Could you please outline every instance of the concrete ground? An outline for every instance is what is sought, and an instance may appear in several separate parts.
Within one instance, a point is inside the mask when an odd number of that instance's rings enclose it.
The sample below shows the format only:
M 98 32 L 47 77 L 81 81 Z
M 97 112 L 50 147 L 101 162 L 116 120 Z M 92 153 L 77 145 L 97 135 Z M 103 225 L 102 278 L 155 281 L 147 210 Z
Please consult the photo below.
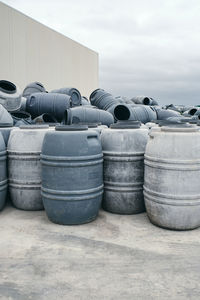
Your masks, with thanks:
M 85 225 L 75 226 L 64 226 L 53 224 L 48 220 L 44 211 L 36 212 L 20 211 L 8 205 L 0 214 L 0 299 L 11 299 L 24 300 L 35 299 L 39 300 L 72 299 L 183 299 L 200 299 L 200 229 L 183 232 L 178 232 L 161 229 L 151 224 L 148 219 L 146 213 L 128 216 L 116 215 L 101 211 L 97 220 Z

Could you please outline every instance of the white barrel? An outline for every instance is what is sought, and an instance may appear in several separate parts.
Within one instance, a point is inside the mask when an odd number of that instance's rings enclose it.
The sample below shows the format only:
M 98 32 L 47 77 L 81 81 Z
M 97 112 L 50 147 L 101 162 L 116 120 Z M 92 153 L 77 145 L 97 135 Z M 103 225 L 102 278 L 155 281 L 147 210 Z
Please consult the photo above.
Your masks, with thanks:
M 49 126 L 45 125 L 29 125 L 27 126 L 22 126 L 18 129 L 11 131 L 9 139 L 7 148 L 8 152 L 8 166 L 9 188 L 10 197 L 15 207 L 25 210 L 39 210 L 43 209 L 43 205 L 41 195 L 41 168 L 40 157 L 43 140 L 46 133 L 49 129 Z
M 144 196 L 147 213 L 151 222 L 161 227 L 177 230 L 183 230 L 192 229 L 200 226 L 200 131 L 196 125 L 182 124 L 184 125 L 174 125 L 161 127 L 159 130 L 151 130 L 145 153 L 145 166 L 144 189 Z

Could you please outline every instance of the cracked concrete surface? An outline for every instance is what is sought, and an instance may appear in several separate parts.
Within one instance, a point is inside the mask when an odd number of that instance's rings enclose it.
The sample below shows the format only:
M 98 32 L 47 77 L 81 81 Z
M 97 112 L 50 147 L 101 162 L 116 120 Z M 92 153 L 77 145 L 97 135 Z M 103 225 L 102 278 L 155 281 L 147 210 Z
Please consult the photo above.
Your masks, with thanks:
M 97 219 L 90 223 L 78 226 L 64 226 L 53 224 L 48 220 L 44 211 L 34 212 L 20 211 L 9 205 L 0 213 L 0 299 L 18 300 L 43 299 L 53 300 L 62 298 L 67 299 L 152 299 L 200 299 L 200 228 L 191 231 L 179 232 L 166 230 L 156 227 L 149 222 L 146 213 L 128 216 L 111 214 L 101 210 Z

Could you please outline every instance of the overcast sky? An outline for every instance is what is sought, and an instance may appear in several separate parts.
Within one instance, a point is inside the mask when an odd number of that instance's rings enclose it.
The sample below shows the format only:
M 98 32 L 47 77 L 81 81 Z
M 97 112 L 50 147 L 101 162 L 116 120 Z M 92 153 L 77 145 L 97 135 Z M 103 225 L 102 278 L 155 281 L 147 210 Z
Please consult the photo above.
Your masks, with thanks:
M 158 100 L 160 104 L 171 103 L 182 104 L 200 104 L 200 0 L 108 0 L 39 0 L 4 0 L 3 2 L 15 8 L 48 26 L 62 33 L 99 53 L 99 63 L 100 87 L 116 95 L 132 96 L 141 95 L 151 96 Z

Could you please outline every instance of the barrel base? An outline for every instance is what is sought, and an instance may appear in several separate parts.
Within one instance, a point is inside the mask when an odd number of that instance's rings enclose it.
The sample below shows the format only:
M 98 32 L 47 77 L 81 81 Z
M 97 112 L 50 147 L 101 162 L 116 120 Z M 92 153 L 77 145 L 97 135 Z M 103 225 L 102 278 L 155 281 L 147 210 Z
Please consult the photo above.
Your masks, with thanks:
M 44 210 L 44 208 L 41 197 L 41 191 L 39 190 L 35 190 L 31 191 L 27 189 L 15 189 L 10 187 L 10 198 L 15 208 L 22 210 L 31 211 L 35 211 Z
M 77 225 L 91 222 L 91 221 L 95 220 L 98 214 L 99 210 L 101 204 L 102 196 L 99 196 L 98 198 L 86 200 L 76 201 L 78 200 L 72 201 L 54 200 L 43 197 L 43 202 L 45 210 L 49 220 L 53 222 L 54 223 L 62 225 Z
M 177 205 L 171 205 L 161 204 L 145 198 L 145 202 L 147 214 L 149 219 L 151 223 L 159 227 L 166 229 L 175 230 L 179 231 L 192 230 L 197 228 L 200 227 L 200 206 L 198 205 L 185 206 Z
M 139 192 L 137 193 L 124 193 L 120 192 L 108 191 L 105 190 L 102 205 L 103 209 L 109 212 L 117 214 L 125 214 L 129 215 L 133 214 L 137 214 L 145 212 L 145 208 L 143 196 L 143 193 Z

